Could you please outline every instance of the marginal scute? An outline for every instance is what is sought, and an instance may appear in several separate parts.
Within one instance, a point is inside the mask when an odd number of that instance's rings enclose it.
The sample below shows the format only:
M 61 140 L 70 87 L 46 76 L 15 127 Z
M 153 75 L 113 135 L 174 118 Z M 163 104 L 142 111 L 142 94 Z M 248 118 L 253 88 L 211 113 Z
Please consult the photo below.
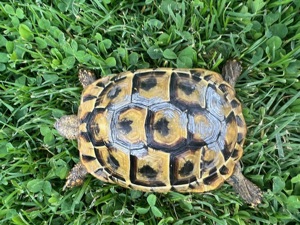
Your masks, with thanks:
M 215 189 L 231 176 L 236 163 L 241 157 L 243 152 L 242 148 L 246 134 L 246 127 L 240 103 L 236 98 L 234 89 L 222 79 L 220 75 L 214 72 L 202 69 L 178 69 L 158 68 L 140 70 L 133 72 L 127 72 L 103 78 L 85 87 L 82 96 L 78 116 L 80 122 L 79 129 L 78 145 L 82 163 L 92 175 L 105 182 L 116 183 L 123 187 L 131 188 L 142 191 L 166 192 L 172 190 L 183 192 L 202 192 Z

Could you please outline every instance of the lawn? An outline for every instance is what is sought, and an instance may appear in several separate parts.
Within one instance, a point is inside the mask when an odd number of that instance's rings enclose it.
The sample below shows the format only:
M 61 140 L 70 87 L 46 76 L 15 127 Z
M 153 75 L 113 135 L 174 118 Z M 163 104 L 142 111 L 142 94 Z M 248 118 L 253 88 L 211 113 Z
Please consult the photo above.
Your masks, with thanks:
M 53 225 L 68 224 L 176 224 L 232 224 L 300 224 L 300 28 L 300 0 L 250 0 L 246 1 L 154 0 L 106 0 L 90 1 L 78 0 L 28 1 L 3 0 L 0 4 L 0 204 L 0 224 L 49 224 Z M 69 141 L 60 136 L 53 127 L 54 121 L 64 115 L 77 113 L 82 88 L 77 77 L 78 67 L 93 69 L 98 77 L 129 70 L 152 67 L 205 68 L 220 72 L 226 60 L 232 57 L 242 62 L 243 72 L 236 85 L 236 93 L 243 105 L 243 112 L 248 129 L 242 161 L 244 174 L 264 191 L 263 203 L 254 209 L 243 202 L 227 183 L 213 192 L 202 194 L 184 194 L 172 192 L 164 194 L 146 193 L 126 189 L 110 184 L 105 184 L 89 175 L 83 186 L 62 191 L 68 171 L 80 160 L 76 141 Z

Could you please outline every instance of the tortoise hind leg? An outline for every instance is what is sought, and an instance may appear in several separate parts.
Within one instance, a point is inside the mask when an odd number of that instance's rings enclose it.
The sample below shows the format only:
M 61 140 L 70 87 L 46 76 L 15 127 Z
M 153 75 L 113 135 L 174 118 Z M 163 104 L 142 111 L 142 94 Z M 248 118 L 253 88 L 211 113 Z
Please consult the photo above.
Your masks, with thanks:
M 79 163 L 74 166 L 70 172 L 67 178 L 67 180 L 63 188 L 64 191 L 67 188 L 71 188 L 73 187 L 82 185 L 87 174 L 88 173 L 85 167 L 82 163 L 79 162 Z
M 95 76 L 94 72 L 93 72 L 89 70 L 83 69 L 79 69 L 78 76 L 80 82 L 84 88 L 92 83 L 96 80 L 96 76 Z
M 237 163 L 233 174 L 227 181 L 230 185 L 232 185 L 235 191 L 240 195 L 243 200 L 249 204 L 254 207 L 261 203 L 262 193 L 259 187 L 258 187 L 250 181 L 244 177 L 241 171 L 241 168 L 240 163 Z
M 242 71 L 242 68 L 240 63 L 236 60 L 228 60 L 224 66 L 222 70 L 222 75 L 225 81 L 227 82 L 233 87 L 235 86 L 236 82 Z

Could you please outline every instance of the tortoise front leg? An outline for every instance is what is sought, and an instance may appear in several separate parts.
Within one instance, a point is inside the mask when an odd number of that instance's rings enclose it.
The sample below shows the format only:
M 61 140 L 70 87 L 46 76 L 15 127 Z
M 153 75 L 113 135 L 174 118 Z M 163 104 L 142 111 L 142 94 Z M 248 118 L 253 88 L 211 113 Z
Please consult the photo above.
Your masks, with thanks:
M 80 162 L 74 166 L 70 172 L 67 178 L 67 180 L 63 188 L 64 191 L 67 188 L 71 188 L 73 187 L 82 185 L 87 174 L 88 173 L 84 165 Z
M 84 88 L 92 83 L 96 80 L 96 76 L 95 76 L 94 72 L 93 72 L 89 70 L 83 69 L 79 69 L 78 76 L 80 82 Z

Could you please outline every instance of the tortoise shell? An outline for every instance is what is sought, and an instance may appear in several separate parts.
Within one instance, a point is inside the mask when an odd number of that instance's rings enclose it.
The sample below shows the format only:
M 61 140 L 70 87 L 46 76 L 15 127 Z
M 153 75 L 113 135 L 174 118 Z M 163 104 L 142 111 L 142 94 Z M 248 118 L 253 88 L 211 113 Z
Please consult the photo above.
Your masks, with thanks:
M 234 89 L 217 73 L 203 69 L 178 69 L 158 68 L 156 69 L 145 69 L 134 72 L 126 72 L 100 79 L 87 86 L 83 92 L 78 114 L 80 121 L 78 142 L 81 160 L 87 171 L 97 178 L 105 182 L 116 183 L 121 186 L 143 191 L 166 192 L 172 190 L 180 192 L 203 192 L 215 189 L 232 175 L 236 162 L 242 157 L 242 147 L 246 133 L 246 127 L 240 103 L 236 98 Z

